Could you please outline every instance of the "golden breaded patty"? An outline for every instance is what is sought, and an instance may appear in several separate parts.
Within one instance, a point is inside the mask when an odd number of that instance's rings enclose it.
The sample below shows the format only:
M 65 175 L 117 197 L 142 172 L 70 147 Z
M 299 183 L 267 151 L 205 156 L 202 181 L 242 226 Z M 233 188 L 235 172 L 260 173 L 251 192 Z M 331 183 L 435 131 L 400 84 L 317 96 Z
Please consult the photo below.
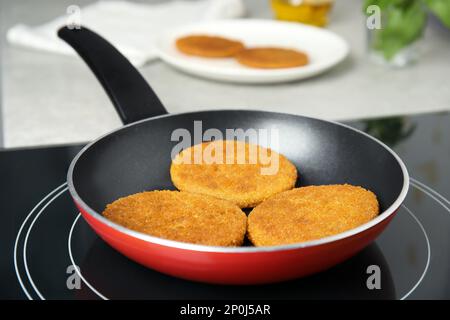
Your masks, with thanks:
M 241 42 L 221 37 L 216 36 L 196 35 L 191 35 L 176 39 L 176 47 L 182 52 L 186 54 L 190 55 L 214 58 L 226 57 L 230 57 L 234 55 L 245 48 Z
M 297 50 L 271 47 L 263 47 L 259 48 L 251 48 L 240 51 L 235 57 L 240 64 L 250 67 L 257 68 L 273 69 L 276 68 L 287 68 L 303 66 L 307 64 L 309 60 L 306 54 Z
M 216 140 L 212 142 L 207 142 L 185 149 L 173 159 L 170 171 L 172 181 L 179 190 L 208 195 L 231 201 L 242 208 L 253 207 L 274 194 L 294 188 L 297 178 L 297 169 L 287 158 L 272 150 L 255 145 L 237 141 Z M 215 156 L 220 154 L 223 161 L 195 163 L 195 158 L 205 160 L 209 154 Z M 190 159 L 190 163 L 186 163 L 185 159 Z
M 190 243 L 217 246 L 238 246 L 242 244 L 245 236 L 246 228 L 246 215 L 235 205 L 230 202 L 211 197 L 184 192 L 165 190 L 167 191 L 152 191 L 139 193 L 121 198 L 108 205 L 102 214 L 110 220 L 127 228 L 154 236 L 167 239 Z
M 298 188 L 278 194 L 270 198 L 252 210 L 248 217 L 247 234 L 251 242 L 256 246 L 268 246 L 288 244 L 309 241 L 337 234 L 352 229 L 369 221 L 379 214 L 379 205 L 374 193 L 361 187 L 346 184 L 340 185 L 309 186 Z

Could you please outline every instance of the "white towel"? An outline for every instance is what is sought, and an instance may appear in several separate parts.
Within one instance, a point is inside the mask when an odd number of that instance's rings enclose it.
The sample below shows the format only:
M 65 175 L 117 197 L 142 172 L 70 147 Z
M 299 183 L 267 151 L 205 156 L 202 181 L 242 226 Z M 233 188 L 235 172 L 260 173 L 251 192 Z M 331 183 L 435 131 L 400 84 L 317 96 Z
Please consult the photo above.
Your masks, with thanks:
M 200 0 L 196 1 L 173 1 L 157 4 L 145 4 L 122 1 L 100 1 L 79 9 L 75 6 L 68 7 L 68 13 L 42 25 L 33 27 L 22 24 L 13 26 L 7 33 L 7 39 L 11 43 L 41 50 L 64 54 L 74 54 L 74 50 L 56 36 L 56 32 L 63 25 L 80 23 L 103 36 L 115 46 L 136 66 L 140 66 L 153 59 L 157 58 L 154 48 L 154 42 L 162 32 L 174 27 L 204 20 L 236 18 L 245 15 L 245 10 L 242 0 Z

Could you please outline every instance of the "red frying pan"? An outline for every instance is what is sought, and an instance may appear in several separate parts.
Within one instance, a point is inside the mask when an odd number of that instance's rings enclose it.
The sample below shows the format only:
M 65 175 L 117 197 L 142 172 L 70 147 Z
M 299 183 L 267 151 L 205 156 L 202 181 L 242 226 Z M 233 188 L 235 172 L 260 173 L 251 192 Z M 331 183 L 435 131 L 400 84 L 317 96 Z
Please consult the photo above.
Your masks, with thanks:
M 136 69 L 108 42 L 88 29 L 72 30 L 63 27 L 57 34 L 75 49 L 95 74 L 107 92 L 125 125 L 99 138 L 82 149 L 70 165 L 67 178 L 70 193 L 85 220 L 104 241 L 129 258 L 145 266 L 176 277 L 212 283 L 229 284 L 257 284 L 281 281 L 304 276 L 324 270 L 347 259 L 371 243 L 385 228 L 392 219 L 407 194 L 409 183 L 409 177 L 406 167 L 397 155 L 383 143 L 364 133 L 341 124 L 317 119 L 279 113 L 257 111 L 229 110 L 168 114 L 156 95 Z M 133 231 L 109 221 L 100 214 L 107 204 L 121 197 L 145 190 L 164 189 L 174 189 L 169 174 L 171 151 L 177 142 L 171 141 L 171 134 L 175 129 L 184 128 L 192 133 L 196 119 L 202 121 L 203 129 L 216 128 L 225 133 L 226 128 L 260 129 L 277 128 L 279 132 L 280 152 L 289 158 L 298 168 L 301 178 L 297 185 L 348 183 L 362 186 L 376 193 L 381 207 L 381 214 L 369 222 L 346 232 L 317 240 L 289 245 L 265 247 L 216 247 L 185 243 L 159 238 Z

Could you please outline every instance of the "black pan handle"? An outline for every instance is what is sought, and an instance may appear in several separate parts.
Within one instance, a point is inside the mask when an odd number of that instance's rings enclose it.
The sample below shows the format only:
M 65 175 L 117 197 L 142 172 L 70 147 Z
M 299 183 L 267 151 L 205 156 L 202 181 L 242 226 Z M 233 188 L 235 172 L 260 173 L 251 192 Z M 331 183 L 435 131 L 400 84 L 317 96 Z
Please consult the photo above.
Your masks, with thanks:
M 123 123 L 126 124 L 143 119 L 168 113 L 162 103 L 146 81 L 136 68 L 113 46 L 103 38 L 94 32 L 84 27 L 80 29 L 71 29 L 63 27 L 58 30 L 58 36 L 73 47 L 90 68 L 102 85 L 111 100 L 119 115 Z

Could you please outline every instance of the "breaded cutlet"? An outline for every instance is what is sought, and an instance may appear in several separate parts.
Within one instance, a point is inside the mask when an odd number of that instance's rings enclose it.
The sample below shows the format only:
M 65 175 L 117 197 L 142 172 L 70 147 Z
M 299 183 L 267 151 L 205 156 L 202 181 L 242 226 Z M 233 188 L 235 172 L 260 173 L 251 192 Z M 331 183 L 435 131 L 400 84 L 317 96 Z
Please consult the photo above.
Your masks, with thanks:
M 182 52 L 189 55 L 213 58 L 231 57 L 240 51 L 244 49 L 244 45 L 239 41 L 217 36 L 199 35 L 189 35 L 176 39 L 176 47 Z
M 253 207 L 273 195 L 293 188 L 297 180 L 297 168 L 286 157 L 272 150 L 240 141 L 228 140 L 217 140 L 212 142 L 205 142 L 200 145 L 193 146 L 184 150 L 173 159 L 170 170 L 172 182 L 179 190 L 213 196 L 233 202 L 241 208 Z M 214 163 L 204 162 L 197 165 L 194 160 L 195 157 L 201 158 L 206 155 L 205 150 L 214 150 L 215 147 L 221 147 L 215 150 L 222 154 L 223 163 Z M 258 154 L 268 154 L 266 160 L 262 161 Z M 245 155 L 244 163 L 239 161 L 240 155 Z M 186 159 L 191 161 L 186 164 Z M 268 159 L 272 159 L 270 165 Z M 268 169 L 265 173 L 264 169 Z
M 374 193 L 361 187 L 346 184 L 344 185 L 326 185 L 301 187 L 280 193 L 268 199 L 252 210 L 248 217 L 247 224 L 247 235 L 250 241 L 256 246 L 269 246 L 289 244 L 310 241 L 337 234 L 358 227 L 376 217 L 379 213 L 379 204 Z
M 246 228 L 246 215 L 233 203 L 213 197 L 184 192 L 164 190 L 166 191 L 151 191 L 134 194 L 117 200 L 107 205 L 102 214 L 111 221 L 130 229 L 157 237 L 189 243 L 217 246 L 238 246 L 242 244 L 245 236 Z
M 308 64 L 309 60 L 308 56 L 304 53 L 296 50 L 283 48 L 269 47 L 258 47 L 256 48 L 248 48 L 237 53 L 235 57 L 239 63 L 248 67 L 256 68 L 269 69 L 286 68 L 299 67 Z

